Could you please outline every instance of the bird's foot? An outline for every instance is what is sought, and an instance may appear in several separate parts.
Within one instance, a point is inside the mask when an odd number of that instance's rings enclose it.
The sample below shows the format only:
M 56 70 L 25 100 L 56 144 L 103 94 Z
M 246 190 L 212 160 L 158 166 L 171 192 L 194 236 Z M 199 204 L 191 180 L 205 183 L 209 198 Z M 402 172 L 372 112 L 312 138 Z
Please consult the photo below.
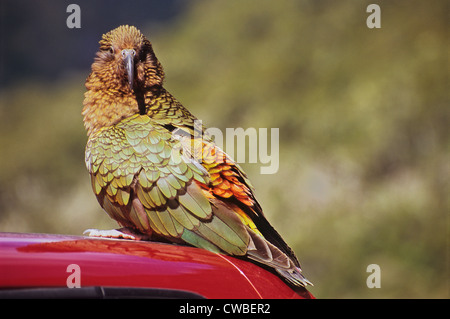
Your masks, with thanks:
M 151 237 L 145 234 L 139 233 L 132 229 L 125 227 L 124 228 L 108 230 L 88 229 L 83 232 L 83 235 L 86 235 L 90 237 L 105 238 L 127 239 L 140 241 L 141 240 L 149 240 Z

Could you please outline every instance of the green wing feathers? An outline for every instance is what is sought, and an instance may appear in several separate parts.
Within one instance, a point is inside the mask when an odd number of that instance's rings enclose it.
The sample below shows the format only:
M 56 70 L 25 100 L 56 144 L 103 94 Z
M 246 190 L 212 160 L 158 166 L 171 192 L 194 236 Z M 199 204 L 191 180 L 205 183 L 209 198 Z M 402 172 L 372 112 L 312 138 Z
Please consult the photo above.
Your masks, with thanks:
M 91 175 L 92 187 L 100 203 L 110 216 L 124 226 L 130 226 L 148 234 L 155 233 L 173 241 L 182 241 L 217 252 L 221 251 L 235 255 L 245 255 L 249 241 L 249 235 L 239 218 L 221 203 L 212 204 L 207 191 L 200 186 L 209 184 L 209 175 L 206 169 L 191 159 L 189 154 L 183 153 L 184 146 L 164 127 L 153 124 L 148 116 L 137 115 L 126 119 L 114 126 L 102 129 L 91 136 L 86 147 L 86 165 Z

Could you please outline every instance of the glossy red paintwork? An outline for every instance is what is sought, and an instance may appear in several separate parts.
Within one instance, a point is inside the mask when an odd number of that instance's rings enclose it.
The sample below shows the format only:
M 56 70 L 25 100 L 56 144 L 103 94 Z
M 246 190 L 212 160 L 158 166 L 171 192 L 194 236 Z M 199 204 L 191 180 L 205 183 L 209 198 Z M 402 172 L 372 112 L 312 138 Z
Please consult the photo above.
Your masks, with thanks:
M 270 272 L 250 262 L 228 256 L 216 254 L 198 248 L 151 242 L 104 239 L 98 239 L 76 236 L 14 233 L 0 233 L 0 289 L 23 287 L 66 287 L 66 280 L 71 273 L 66 271 L 69 264 L 77 264 L 80 268 L 81 287 L 97 286 L 163 288 L 184 290 L 196 293 L 208 298 L 315 298 L 307 291 L 301 295 L 297 294 L 278 277 Z

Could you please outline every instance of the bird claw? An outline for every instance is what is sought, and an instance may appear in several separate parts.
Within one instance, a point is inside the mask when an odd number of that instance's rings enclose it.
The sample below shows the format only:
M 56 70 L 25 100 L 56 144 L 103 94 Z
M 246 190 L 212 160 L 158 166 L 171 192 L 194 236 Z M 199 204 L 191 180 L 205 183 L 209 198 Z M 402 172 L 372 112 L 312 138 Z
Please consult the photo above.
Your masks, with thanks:
M 83 235 L 86 235 L 90 237 L 103 238 L 128 239 L 131 240 L 141 241 L 139 240 L 148 240 L 151 238 L 150 237 L 144 234 L 137 233 L 134 231 L 128 228 L 121 228 L 119 229 L 106 230 L 92 229 L 88 229 L 83 232 Z

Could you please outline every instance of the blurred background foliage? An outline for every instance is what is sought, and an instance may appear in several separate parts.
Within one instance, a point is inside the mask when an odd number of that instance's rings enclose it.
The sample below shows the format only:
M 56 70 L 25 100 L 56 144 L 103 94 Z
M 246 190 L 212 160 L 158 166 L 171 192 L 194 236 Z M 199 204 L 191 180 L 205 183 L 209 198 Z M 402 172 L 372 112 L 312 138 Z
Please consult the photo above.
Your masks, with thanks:
M 0 97 L 0 231 L 80 234 L 87 228 L 112 228 L 117 226 L 101 210 L 92 192 L 84 161 L 85 134 L 81 114 L 85 80 L 102 34 L 121 24 L 137 25 L 149 38 L 166 71 L 166 88 L 209 127 L 280 128 L 280 167 L 275 175 L 260 175 L 260 164 L 242 164 L 256 188 L 256 193 L 269 219 L 297 253 L 307 276 L 316 285 L 310 290 L 319 298 L 449 298 L 449 191 L 450 165 L 448 77 L 448 1 L 296 1 L 292 0 L 274 1 L 74 1 L 81 6 L 81 29 L 68 29 L 66 7 L 71 1 L 1 1 Z M 372 2 L 381 6 L 381 29 L 368 29 L 366 8 Z M 366 266 L 377 263 L 381 268 L 381 288 L 368 289 Z

